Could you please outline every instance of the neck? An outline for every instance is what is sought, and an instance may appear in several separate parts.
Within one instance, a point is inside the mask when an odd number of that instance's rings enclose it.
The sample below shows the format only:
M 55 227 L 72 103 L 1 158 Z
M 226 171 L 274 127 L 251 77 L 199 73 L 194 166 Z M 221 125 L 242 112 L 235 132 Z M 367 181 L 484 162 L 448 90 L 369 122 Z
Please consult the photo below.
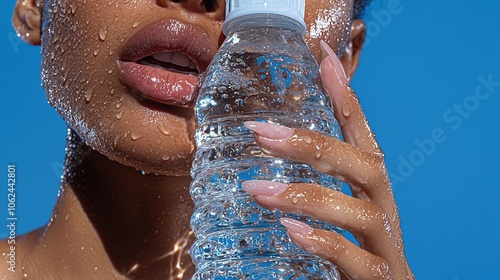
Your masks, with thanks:
M 54 245 L 46 244 L 41 248 L 55 248 L 53 252 L 55 260 L 72 260 L 78 267 L 70 269 L 72 275 L 79 271 L 84 274 L 91 272 L 93 277 L 85 279 L 96 279 L 95 275 L 103 275 L 103 279 L 109 279 L 109 272 L 117 279 L 188 279 L 192 272 L 193 267 L 189 255 L 189 247 L 193 239 L 189 226 L 189 219 L 194 207 L 188 192 L 191 177 L 175 177 L 146 174 L 108 159 L 84 144 L 75 133 L 70 132 L 61 194 L 54 211 L 52 219 L 40 241 Z M 77 261 L 79 256 L 86 261 Z M 65 238 L 65 242 L 61 242 L 61 238 Z

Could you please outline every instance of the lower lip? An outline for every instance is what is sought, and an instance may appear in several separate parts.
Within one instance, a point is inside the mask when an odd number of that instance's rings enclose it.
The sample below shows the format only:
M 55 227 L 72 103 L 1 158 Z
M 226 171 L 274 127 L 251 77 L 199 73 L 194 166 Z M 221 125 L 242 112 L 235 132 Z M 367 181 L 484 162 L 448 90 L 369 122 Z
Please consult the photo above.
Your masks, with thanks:
M 118 66 L 120 70 L 122 81 L 128 86 L 137 91 L 139 95 L 147 99 L 153 100 L 164 104 L 182 106 L 187 106 L 194 98 L 196 86 L 198 81 L 198 77 L 184 74 L 176 73 L 150 66 L 143 65 L 133 62 L 118 61 Z

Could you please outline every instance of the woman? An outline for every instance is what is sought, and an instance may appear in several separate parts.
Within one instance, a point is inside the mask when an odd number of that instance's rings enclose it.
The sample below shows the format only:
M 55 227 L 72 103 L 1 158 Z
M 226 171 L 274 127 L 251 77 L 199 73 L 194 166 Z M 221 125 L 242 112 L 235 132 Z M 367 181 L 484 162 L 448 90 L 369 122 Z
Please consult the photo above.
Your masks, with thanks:
M 189 227 L 189 218 L 193 207 L 188 191 L 190 181 L 189 172 L 194 150 L 193 97 L 198 74 L 205 70 L 224 38 L 221 31 L 225 7 L 224 1 L 165 0 L 151 1 L 57 1 L 17 0 L 13 22 L 20 37 L 30 44 L 42 46 L 42 80 L 49 102 L 69 125 L 67 153 L 60 194 L 49 225 L 17 239 L 17 272 L 1 271 L 6 279 L 189 279 L 194 270 L 188 252 L 192 236 Z M 308 251 L 336 264 L 346 279 L 414 279 L 405 258 L 398 214 L 381 151 L 370 129 L 357 99 L 348 84 L 356 69 L 365 33 L 365 26 L 361 20 L 354 20 L 367 1 L 339 0 L 326 1 L 306 0 L 307 41 L 321 65 L 324 84 L 333 99 L 346 143 L 308 131 L 262 125 L 253 127 L 257 144 L 276 155 L 300 160 L 349 183 L 354 198 L 316 185 L 266 183 L 245 186 L 263 206 L 290 212 L 300 212 L 335 224 L 352 232 L 360 242 L 360 248 L 336 233 L 313 229 L 297 221 L 287 219 L 283 222 L 293 240 Z M 311 137 L 316 146 L 321 146 L 322 157 L 317 159 L 303 140 L 294 146 L 287 137 L 295 133 L 300 138 Z M 333 52 L 343 52 L 341 62 Z

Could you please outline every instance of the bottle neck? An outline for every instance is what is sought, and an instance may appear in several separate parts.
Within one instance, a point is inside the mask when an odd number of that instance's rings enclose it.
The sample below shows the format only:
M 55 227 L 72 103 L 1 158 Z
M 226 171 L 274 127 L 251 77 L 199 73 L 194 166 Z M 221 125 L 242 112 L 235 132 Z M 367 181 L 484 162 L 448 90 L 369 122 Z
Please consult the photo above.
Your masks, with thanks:
M 278 14 L 248 14 L 250 15 L 245 15 L 235 18 L 229 22 L 225 22 L 223 28 L 227 36 L 233 32 L 244 30 L 244 29 L 268 27 L 285 29 L 294 31 L 298 33 L 302 36 L 305 34 L 305 28 L 298 20 L 285 16 Z

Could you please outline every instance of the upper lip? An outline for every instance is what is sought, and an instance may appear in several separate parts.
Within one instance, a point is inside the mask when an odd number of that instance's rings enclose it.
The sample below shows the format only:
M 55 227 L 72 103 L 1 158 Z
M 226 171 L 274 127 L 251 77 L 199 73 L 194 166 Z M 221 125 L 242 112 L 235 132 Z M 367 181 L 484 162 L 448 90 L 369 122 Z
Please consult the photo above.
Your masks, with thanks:
M 119 56 L 119 60 L 130 62 L 137 62 L 147 57 L 157 53 L 168 52 L 179 52 L 184 54 L 190 58 L 196 65 L 199 73 L 204 72 L 213 58 L 217 50 L 205 29 L 199 26 L 191 24 L 187 24 L 177 20 L 170 19 L 168 20 L 161 20 L 148 25 L 132 36 L 125 45 Z

